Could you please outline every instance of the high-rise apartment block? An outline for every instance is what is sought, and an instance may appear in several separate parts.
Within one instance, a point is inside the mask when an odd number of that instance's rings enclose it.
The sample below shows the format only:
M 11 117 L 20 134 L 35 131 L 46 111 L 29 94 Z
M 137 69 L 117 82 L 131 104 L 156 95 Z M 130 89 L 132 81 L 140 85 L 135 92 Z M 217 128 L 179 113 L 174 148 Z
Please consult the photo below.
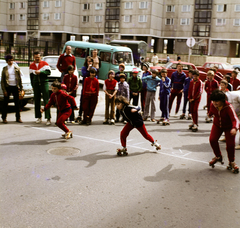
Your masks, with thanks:
M 165 47 L 168 53 L 188 54 L 188 48 L 186 45 L 186 39 L 193 36 L 197 41 L 192 53 L 197 54 L 234 57 L 240 55 L 240 0 L 234 0 L 144 0 L 146 1 L 138 0 L 0 0 L 0 39 L 7 41 L 25 41 L 30 38 L 34 38 L 62 42 L 69 40 L 71 35 L 75 36 L 77 40 L 83 40 L 84 36 L 94 41 L 106 43 L 113 39 L 126 39 L 143 40 L 147 42 L 149 46 L 154 45 L 154 52 L 163 52 Z

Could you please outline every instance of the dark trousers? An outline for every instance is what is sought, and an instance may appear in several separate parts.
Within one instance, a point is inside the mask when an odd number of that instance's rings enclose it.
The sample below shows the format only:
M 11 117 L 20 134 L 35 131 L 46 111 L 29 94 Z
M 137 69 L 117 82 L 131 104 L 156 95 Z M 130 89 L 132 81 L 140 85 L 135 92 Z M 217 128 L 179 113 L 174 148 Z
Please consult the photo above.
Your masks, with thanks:
M 163 93 L 161 93 L 160 96 L 160 109 L 162 113 L 162 116 L 160 117 L 164 118 L 169 119 L 169 94 Z
M 2 118 L 3 120 L 6 119 L 7 115 L 8 108 L 9 96 L 12 94 L 14 98 L 15 108 L 16 116 L 16 120 L 20 119 L 20 113 L 19 100 L 19 96 L 18 87 L 16 86 L 9 86 L 7 87 L 6 88 L 7 96 L 4 96 L 4 101 L 2 114 Z
M 84 121 L 91 121 L 92 118 L 98 101 L 98 96 L 95 94 L 91 94 L 93 95 L 83 95 L 82 102 L 82 106 L 84 114 Z
M 145 103 L 147 91 L 147 89 L 142 89 L 141 94 L 141 104 L 142 110 L 144 113 Z
M 137 96 L 134 96 L 131 91 L 130 96 L 130 103 L 132 99 L 133 101 L 132 103 L 134 106 L 138 106 L 139 96 L 139 92 Z
M 189 101 L 188 98 L 188 90 L 186 91 L 184 91 L 184 98 L 183 111 L 184 115 L 186 112 L 186 108 L 188 102 L 189 106 L 188 104 L 188 113 L 191 114 L 191 112 L 190 103 L 187 101 Z
M 171 111 L 172 105 L 175 98 L 177 95 L 177 103 L 175 113 L 177 114 L 179 110 L 181 102 L 182 94 L 182 92 L 179 92 L 182 90 L 173 89 L 171 92 L 171 94 L 169 100 L 169 114 Z

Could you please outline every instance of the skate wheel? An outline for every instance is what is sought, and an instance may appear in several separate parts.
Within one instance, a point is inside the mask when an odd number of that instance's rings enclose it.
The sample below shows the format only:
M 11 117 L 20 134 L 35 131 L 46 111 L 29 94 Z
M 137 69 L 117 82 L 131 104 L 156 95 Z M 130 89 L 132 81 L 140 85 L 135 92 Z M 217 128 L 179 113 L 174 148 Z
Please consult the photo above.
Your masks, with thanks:
M 119 156 L 122 156 L 122 153 L 121 152 L 117 152 L 118 157 Z
M 128 155 L 128 152 L 124 152 L 123 155 L 126 156 Z
M 234 175 L 235 174 L 238 174 L 239 172 L 239 170 L 237 169 L 235 170 L 233 170 Z
M 227 166 L 227 170 L 232 170 L 232 167 L 231 166 Z
M 209 167 L 210 165 L 213 169 L 215 166 L 215 165 L 210 163 L 209 162 Z

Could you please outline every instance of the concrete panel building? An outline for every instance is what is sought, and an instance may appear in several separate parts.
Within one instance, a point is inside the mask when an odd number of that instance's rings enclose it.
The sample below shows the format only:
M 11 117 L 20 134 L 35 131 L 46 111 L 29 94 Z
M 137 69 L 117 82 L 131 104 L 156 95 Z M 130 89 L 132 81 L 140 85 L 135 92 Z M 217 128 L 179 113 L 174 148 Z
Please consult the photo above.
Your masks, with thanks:
M 188 48 L 186 44 L 187 37 L 194 37 L 197 41 L 192 54 L 236 57 L 234 56 L 240 56 L 240 4 L 239 0 L 230 0 L 228 1 L 220 0 L 126 0 L 0 0 L 0 40 L 11 41 L 25 41 L 31 38 L 49 40 L 53 40 L 57 42 L 64 42 L 70 39 L 70 35 L 74 35 L 76 40 L 83 40 L 86 36 L 92 41 L 106 43 L 114 39 L 122 39 L 145 40 L 149 45 L 149 51 L 153 46 L 154 52 L 162 52 L 182 54 L 188 54 Z

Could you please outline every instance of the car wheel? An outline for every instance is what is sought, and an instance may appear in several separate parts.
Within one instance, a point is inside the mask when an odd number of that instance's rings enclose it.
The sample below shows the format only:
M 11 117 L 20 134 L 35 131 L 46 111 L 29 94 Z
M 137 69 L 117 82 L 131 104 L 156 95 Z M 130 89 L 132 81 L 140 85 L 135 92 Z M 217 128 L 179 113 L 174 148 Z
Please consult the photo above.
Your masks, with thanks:
M 23 109 L 24 105 L 25 107 L 28 102 L 28 100 L 24 99 L 19 101 L 20 107 L 21 109 L 22 107 Z

